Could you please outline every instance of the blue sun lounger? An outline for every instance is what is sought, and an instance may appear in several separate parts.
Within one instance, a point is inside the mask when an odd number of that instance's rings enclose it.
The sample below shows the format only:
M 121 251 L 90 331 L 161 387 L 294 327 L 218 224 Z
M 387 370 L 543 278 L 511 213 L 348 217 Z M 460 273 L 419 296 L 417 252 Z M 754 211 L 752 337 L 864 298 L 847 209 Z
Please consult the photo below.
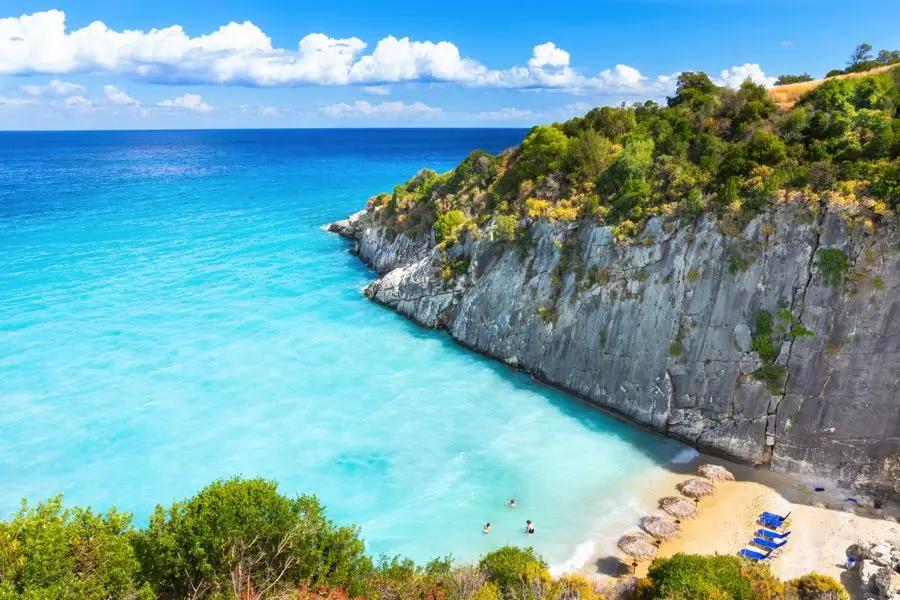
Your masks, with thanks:
M 765 511 L 762 513 L 762 517 L 770 520 L 782 522 L 788 519 L 792 513 L 792 511 L 783 516 Z
M 756 531 L 756 536 L 770 539 L 775 540 L 782 540 L 788 537 L 792 533 L 790 532 L 780 533 L 766 529 L 760 529 Z
M 755 537 L 753 539 L 753 543 L 762 547 L 766 548 L 770 550 L 776 550 L 781 548 L 787 544 L 788 540 L 784 540 L 778 543 L 774 542 L 771 540 L 763 538 Z
M 739 553 L 741 556 L 749 559 L 755 561 L 759 561 L 767 559 L 771 553 L 771 551 L 765 554 L 760 553 L 755 551 L 746 549 L 742 549 Z
M 780 521 L 761 516 L 758 521 L 758 522 L 766 527 L 773 529 L 779 529 L 783 527 L 784 523 Z

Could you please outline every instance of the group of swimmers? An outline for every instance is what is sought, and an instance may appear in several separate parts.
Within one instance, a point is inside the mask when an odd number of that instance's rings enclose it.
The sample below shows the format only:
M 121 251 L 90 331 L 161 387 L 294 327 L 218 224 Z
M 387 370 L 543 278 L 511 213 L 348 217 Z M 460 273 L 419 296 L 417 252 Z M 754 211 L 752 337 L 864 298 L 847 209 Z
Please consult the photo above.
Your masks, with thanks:
M 530 519 L 526 521 L 525 534 L 535 534 L 535 528 L 533 523 Z M 483 534 L 487 534 L 491 531 L 491 526 L 490 522 L 486 522 L 483 527 Z M 516 508 L 517 504 L 515 499 L 510 499 L 506 504 L 507 507 L 512 508 Z

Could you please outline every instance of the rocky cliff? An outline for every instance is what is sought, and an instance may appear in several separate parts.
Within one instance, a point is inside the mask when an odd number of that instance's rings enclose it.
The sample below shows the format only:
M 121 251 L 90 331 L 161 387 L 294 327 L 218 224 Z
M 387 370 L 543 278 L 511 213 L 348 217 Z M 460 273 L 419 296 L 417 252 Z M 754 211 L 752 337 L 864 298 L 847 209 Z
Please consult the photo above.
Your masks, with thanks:
M 871 233 L 826 210 L 782 203 L 755 218 L 740 232 L 725 233 L 713 217 L 673 220 L 654 218 L 637 238 L 624 242 L 615 239 L 612 228 L 586 223 L 528 222 L 524 241 L 497 241 L 489 222 L 482 233 L 451 245 L 436 245 L 431 234 L 407 235 L 377 225 L 370 208 L 329 228 L 353 240 L 355 253 L 381 275 L 365 295 L 428 327 L 442 328 L 461 343 L 628 418 L 711 453 L 889 496 L 900 495 L 900 236 L 891 227 Z

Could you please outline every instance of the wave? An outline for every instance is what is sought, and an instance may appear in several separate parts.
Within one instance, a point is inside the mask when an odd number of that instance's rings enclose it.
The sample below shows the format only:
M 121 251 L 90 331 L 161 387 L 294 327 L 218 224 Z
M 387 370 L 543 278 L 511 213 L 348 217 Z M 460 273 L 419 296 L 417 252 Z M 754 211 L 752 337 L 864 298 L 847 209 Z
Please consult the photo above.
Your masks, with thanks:
M 577 546 L 572 556 L 561 564 L 550 565 L 549 570 L 554 577 L 573 572 L 586 564 L 591 559 L 595 552 L 595 542 L 592 540 L 586 540 Z

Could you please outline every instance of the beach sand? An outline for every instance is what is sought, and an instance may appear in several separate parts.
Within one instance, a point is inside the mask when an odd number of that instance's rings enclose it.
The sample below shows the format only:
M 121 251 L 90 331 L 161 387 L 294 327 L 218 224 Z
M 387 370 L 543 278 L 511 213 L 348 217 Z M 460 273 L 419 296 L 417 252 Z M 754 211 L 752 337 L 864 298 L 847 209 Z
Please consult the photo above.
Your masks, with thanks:
M 896 504 L 884 507 L 885 518 L 877 518 L 864 513 L 870 512 L 847 500 L 851 493 L 819 483 L 827 489 L 823 492 L 814 492 L 812 484 L 798 481 L 770 471 L 701 456 L 689 464 L 674 466 L 672 474 L 655 483 L 645 492 L 656 498 L 679 494 L 675 485 L 696 476 L 696 466 L 705 463 L 721 464 L 733 472 L 737 481 L 717 481 L 715 494 L 700 501 L 698 518 L 682 521 L 680 535 L 660 545 L 659 556 L 667 557 L 679 552 L 687 553 L 736 555 L 741 548 L 757 549 L 750 545 L 754 532 L 761 527 L 755 522 L 761 512 L 765 510 L 779 514 L 791 513 L 788 529 L 793 532 L 778 558 L 769 562 L 773 572 L 782 579 L 787 580 L 814 571 L 832 576 L 849 584 L 844 568 L 847 547 L 853 544 L 890 539 L 900 542 L 900 526 L 895 520 L 900 512 Z M 596 556 L 583 567 L 582 574 L 603 578 L 629 571 L 631 560 L 619 553 L 617 565 L 612 557 Z M 643 577 L 646 573 L 649 563 L 639 563 L 636 574 Z M 632 529 L 621 534 L 641 532 L 636 522 Z

